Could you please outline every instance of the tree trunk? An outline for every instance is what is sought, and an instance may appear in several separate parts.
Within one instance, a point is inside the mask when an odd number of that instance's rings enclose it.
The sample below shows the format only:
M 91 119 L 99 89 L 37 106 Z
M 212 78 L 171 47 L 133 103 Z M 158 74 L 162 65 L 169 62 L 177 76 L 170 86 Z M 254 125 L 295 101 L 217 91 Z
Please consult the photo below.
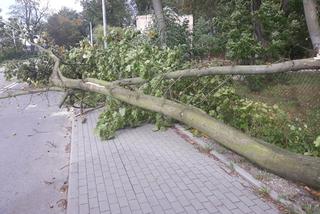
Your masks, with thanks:
M 318 18 L 319 20 L 317 9 L 317 5 L 316 0 L 303 0 L 304 10 L 306 21 L 308 28 L 309 33 L 312 43 L 313 47 L 318 54 L 319 54 L 320 50 L 320 28 Z
M 204 133 L 222 145 L 245 157 L 252 162 L 263 168 L 268 170 L 280 176 L 299 182 L 304 183 L 316 189 L 320 189 L 320 159 L 301 155 L 290 152 L 270 144 L 255 139 L 211 117 L 201 110 L 194 107 L 168 100 L 168 99 L 151 96 L 119 87 L 104 81 L 92 79 L 82 80 L 77 80 L 62 78 L 63 83 L 58 80 L 53 80 L 54 84 L 63 87 L 79 89 L 86 91 L 94 92 L 104 94 L 115 98 L 126 103 L 148 110 L 160 113 L 193 127 Z
M 252 1 L 251 10 L 253 15 L 252 20 L 255 36 L 257 41 L 258 41 L 265 47 L 267 45 L 267 41 L 264 39 L 263 32 L 263 27 L 260 21 L 255 14 L 255 12 L 259 10 L 262 2 L 261 0 L 254 0 Z
M 281 11 L 282 9 L 287 17 L 289 14 L 289 0 L 282 0 L 281 3 Z
M 164 17 L 162 4 L 161 0 L 152 0 L 153 8 L 155 13 L 157 25 L 158 30 L 160 34 L 160 41 L 162 46 L 165 46 L 166 42 L 166 28 L 165 19 Z

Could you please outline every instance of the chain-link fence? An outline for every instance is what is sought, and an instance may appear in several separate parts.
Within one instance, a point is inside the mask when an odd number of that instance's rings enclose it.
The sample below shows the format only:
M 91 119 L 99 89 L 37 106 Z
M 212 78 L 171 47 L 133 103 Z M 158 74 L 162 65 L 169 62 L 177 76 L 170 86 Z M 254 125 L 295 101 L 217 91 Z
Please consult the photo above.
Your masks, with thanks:
M 244 75 L 224 75 L 220 74 L 215 76 L 182 78 L 173 80 L 165 87 L 165 96 L 176 101 L 195 106 L 206 112 L 211 116 L 228 124 L 252 136 L 295 152 L 307 155 L 320 156 L 320 143 L 316 141 L 319 140 L 320 132 L 320 72 L 316 70 L 304 70 L 296 72 Z
M 316 141 L 317 137 L 320 136 L 320 72 L 317 70 L 304 70 L 297 72 L 288 72 L 275 74 L 255 75 L 250 75 L 233 77 L 233 84 L 235 89 L 235 93 L 242 97 L 264 105 L 271 106 L 262 111 L 269 111 L 264 115 L 270 115 L 269 119 L 260 121 L 266 125 L 261 125 L 264 130 L 255 132 L 249 129 L 249 133 L 253 132 L 256 137 L 265 139 L 271 143 L 279 144 L 284 147 L 303 154 L 318 156 L 320 155 L 319 142 Z M 257 113 L 256 109 L 252 108 L 252 114 Z M 269 128 L 268 123 L 273 126 Z M 273 122 L 269 120 L 271 118 Z M 256 127 L 250 127 L 253 129 Z

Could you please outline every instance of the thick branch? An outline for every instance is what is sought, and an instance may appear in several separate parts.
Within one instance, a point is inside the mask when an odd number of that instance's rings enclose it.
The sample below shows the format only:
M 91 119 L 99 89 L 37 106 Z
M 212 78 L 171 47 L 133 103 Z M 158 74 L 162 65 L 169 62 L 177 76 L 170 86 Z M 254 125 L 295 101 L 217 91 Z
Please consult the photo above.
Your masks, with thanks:
M 293 72 L 315 72 L 309 70 L 320 69 L 320 60 L 316 60 L 312 58 L 308 59 L 304 59 L 285 61 L 286 62 L 264 65 L 246 65 L 224 66 L 219 66 L 206 68 L 194 69 L 190 69 L 180 70 L 163 74 L 163 79 L 175 79 L 183 77 L 197 77 L 215 75 L 239 75 L 262 74 L 268 74 L 288 72 L 292 71 Z M 113 82 L 114 84 L 125 85 L 132 85 L 144 83 L 147 81 L 139 77 L 137 78 L 133 78 L 118 80 Z

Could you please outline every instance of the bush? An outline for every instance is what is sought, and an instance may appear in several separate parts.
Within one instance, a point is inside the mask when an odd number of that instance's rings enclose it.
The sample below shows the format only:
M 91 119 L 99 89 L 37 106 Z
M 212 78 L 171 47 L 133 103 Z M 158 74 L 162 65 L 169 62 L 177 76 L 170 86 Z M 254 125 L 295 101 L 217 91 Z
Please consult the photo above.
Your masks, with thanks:
M 220 49 L 220 46 L 219 41 L 214 35 L 214 26 L 212 21 L 207 21 L 203 18 L 201 17 L 195 22 L 194 27 L 192 38 L 192 51 L 194 56 L 203 58 L 211 55 L 219 53 Z
M 152 45 L 148 39 L 138 32 L 132 29 L 125 29 L 115 28 L 110 31 L 107 38 L 108 46 L 105 50 L 102 46 L 95 46 L 91 47 L 88 42 L 85 41 L 81 42 L 80 47 L 70 50 L 65 57 L 65 65 L 62 66 L 62 70 L 65 75 L 72 78 L 90 77 L 108 81 L 112 81 L 117 79 L 135 77 L 141 77 L 145 79 L 152 79 L 155 75 L 178 69 L 182 67 L 183 59 L 182 53 L 179 47 L 171 49 L 169 48 L 161 48 L 155 45 Z
M 36 58 L 32 58 L 25 60 L 18 60 L 10 61 L 10 62 L 6 64 L 4 73 L 6 78 L 6 79 L 10 79 L 14 77 L 15 77 L 19 80 L 26 82 L 29 84 L 38 85 L 44 85 L 48 84 L 50 75 L 51 75 L 53 67 L 53 62 L 51 58 L 46 55 L 41 55 Z
M 0 63 L 1 63 L 8 60 L 18 59 L 22 59 L 28 57 L 28 54 L 22 50 L 18 50 L 14 48 L 9 48 L 7 49 L 2 49 L 0 53 Z

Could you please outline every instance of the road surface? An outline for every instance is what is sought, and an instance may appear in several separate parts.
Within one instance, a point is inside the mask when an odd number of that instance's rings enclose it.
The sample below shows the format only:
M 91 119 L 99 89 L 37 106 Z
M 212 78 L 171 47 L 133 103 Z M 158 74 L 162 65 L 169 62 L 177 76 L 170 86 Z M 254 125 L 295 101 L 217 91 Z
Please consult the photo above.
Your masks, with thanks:
M 67 111 L 58 109 L 57 104 L 60 100 L 61 94 L 51 92 L 46 94 L 38 95 L 27 95 L 8 99 L 0 100 L 0 214 L 20 214 L 29 213 L 36 214 L 65 213 L 65 204 L 68 175 L 68 162 L 69 158 L 68 147 L 71 124 L 68 118 L 69 114 Z M 9 88 L 15 90 L 22 85 L 13 81 L 9 82 L 5 81 L 2 70 L 0 68 L 0 93 Z

